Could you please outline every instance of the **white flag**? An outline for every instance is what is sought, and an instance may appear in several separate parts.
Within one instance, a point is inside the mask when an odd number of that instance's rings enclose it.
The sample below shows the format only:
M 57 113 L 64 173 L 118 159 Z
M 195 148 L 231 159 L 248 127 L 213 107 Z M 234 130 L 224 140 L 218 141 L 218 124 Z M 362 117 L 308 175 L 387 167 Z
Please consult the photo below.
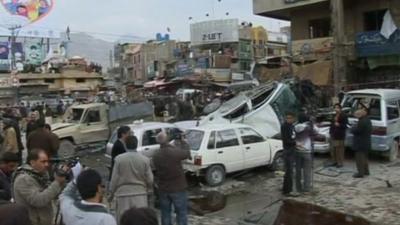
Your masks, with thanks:
M 384 16 L 381 31 L 380 33 L 387 39 L 389 39 L 392 34 L 397 30 L 397 27 L 393 19 L 389 10 L 387 10 Z

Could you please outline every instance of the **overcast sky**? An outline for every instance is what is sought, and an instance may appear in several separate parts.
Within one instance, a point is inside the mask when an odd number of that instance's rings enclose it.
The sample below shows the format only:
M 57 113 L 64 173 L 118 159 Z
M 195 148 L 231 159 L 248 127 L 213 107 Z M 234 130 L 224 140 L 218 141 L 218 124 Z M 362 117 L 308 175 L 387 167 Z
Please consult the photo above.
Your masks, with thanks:
M 255 25 L 263 25 L 269 30 L 278 31 L 280 26 L 288 25 L 286 22 L 269 19 L 262 17 L 253 15 L 252 8 L 252 0 L 141 0 L 54 0 L 54 7 L 47 17 L 29 26 L 49 28 L 55 29 L 63 32 L 68 25 L 73 33 L 82 31 L 106 39 L 112 40 L 118 39 L 118 36 L 127 34 L 145 38 L 153 38 L 157 32 L 163 33 L 167 32 L 167 26 L 171 29 L 171 38 L 179 40 L 189 40 L 190 36 L 190 31 L 189 26 L 191 22 L 196 22 L 213 19 L 230 18 L 238 18 L 242 21 L 247 21 L 251 22 Z M 0 14 L 7 13 L 2 8 Z M 188 17 L 193 17 L 193 21 L 189 21 Z M 229 11 L 229 16 L 225 15 Z M 207 12 L 210 16 L 206 17 Z

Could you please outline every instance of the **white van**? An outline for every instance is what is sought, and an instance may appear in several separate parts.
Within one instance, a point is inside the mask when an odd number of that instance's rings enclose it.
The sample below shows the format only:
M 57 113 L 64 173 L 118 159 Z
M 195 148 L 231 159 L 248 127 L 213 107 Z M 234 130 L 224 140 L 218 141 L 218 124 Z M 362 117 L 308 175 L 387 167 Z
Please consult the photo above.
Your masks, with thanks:
M 372 150 L 381 153 L 391 161 L 397 160 L 398 155 L 400 132 L 400 90 L 392 89 L 366 89 L 364 90 L 358 90 L 347 93 L 342 103 L 342 106 L 344 110 L 349 112 L 349 122 L 351 126 L 355 124 L 357 120 L 353 115 L 360 103 L 366 105 L 369 109 L 369 117 L 371 120 L 373 126 L 372 137 Z M 353 136 L 348 130 L 346 137 L 346 147 L 351 147 Z

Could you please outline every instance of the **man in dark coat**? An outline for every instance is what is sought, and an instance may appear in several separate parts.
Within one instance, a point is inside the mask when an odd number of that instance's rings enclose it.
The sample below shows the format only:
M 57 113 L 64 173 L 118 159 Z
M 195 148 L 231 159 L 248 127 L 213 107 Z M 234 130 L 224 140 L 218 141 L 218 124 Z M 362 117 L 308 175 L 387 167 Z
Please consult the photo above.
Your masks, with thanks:
M 287 113 L 286 114 L 286 120 L 284 124 L 282 125 L 281 130 L 281 137 L 283 142 L 284 154 L 285 168 L 285 172 L 283 186 L 283 194 L 286 195 L 290 195 L 292 191 L 293 185 L 293 172 L 295 156 L 296 144 L 296 134 L 294 126 L 295 118 L 295 114 L 290 112 L 289 112 Z
M 187 216 L 188 198 L 186 190 L 188 186 L 183 168 L 182 167 L 182 161 L 191 158 L 190 148 L 186 140 L 181 136 L 182 143 L 178 145 L 169 144 L 167 136 L 163 131 L 156 136 L 157 141 L 160 145 L 160 149 L 155 154 L 153 158 L 154 167 L 155 167 L 160 201 L 161 221 L 161 225 L 168 225 L 172 224 L 172 220 L 171 216 L 172 210 L 172 205 L 173 205 L 177 216 L 176 220 L 178 225 L 187 225 L 188 223 Z
M 330 130 L 330 134 L 332 141 L 331 153 L 331 157 L 333 162 L 333 166 L 335 166 L 339 168 L 343 167 L 344 157 L 344 152 L 345 148 L 344 144 L 346 135 L 346 131 L 348 122 L 348 119 L 345 113 L 342 112 L 342 109 L 340 104 L 335 104 L 335 111 L 336 113 L 334 118 L 331 124 Z
M 11 177 L 12 173 L 16 170 L 17 167 L 19 162 L 19 157 L 15 154 L 10 152 L 6 152 L 0 155 L 0 201 L 10 202 L 12 196 L 11 195 Z
M 355 117 L 358 118 L 358 122 L 351 130 L 354 136 L 353 139 L 353 149 L 356 155 L 356 164 L 358 172 L 352 176 L 355 178 L 361 178 L 365 176 L 365 175 L 369 175 L 368 153 L 371 148 L 371 143 L 372 125 L 371 121 L 368 116 L 368 110 L 365 106 L 355 112 Z
M 38 127 L 35 131 L 31 132 L 28 138 L 27 145 L 28 151 L 29 151 L 36 148 L 45 150 L 49 158 L 56 158 L 58 155 L 58 151 L 60 144 L 60 143 L 59 139 L 57 135 L 51 132 L 51 128 L 50 125 L 46 124 L 38 123 Z
M 109 178 L 111 179 L 111 173 L 112 175 L 115 159 L 117 156 L 126 152 L 126 144 L 125 146 L 126 141 L 129 136 L 133 136 L 133 131 L 132 133 L 130 127 L 126 126 L 122 126 L 118 128 L 117 133 L 118 140 L 116 140 L 112 147 L 111 156 L 112 159 L 111 164 L 111 169 Z

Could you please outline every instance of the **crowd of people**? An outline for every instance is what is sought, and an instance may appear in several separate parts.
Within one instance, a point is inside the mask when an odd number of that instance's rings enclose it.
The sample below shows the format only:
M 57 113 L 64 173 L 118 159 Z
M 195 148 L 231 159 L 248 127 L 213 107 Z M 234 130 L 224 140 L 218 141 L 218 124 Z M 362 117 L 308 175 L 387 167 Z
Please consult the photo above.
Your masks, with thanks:
M 172 208 L 176 214 L 176 220 L 179 225 L 187 225 L 188 199 L 186 192 L 187 184 L 181 161 L 190 158 L 189 146 L 183 134 L 177 130 L 171 135 L 164 133 L 159 133 L 156 138 L 161 147 L 155 154 L 152 161 L 136 151 L 139 142 L 129 127 L 121 126 L 118 131 L 118 139 L 112 148 L 112 166 L 110 178 L 109 190 L 105 190 L 105 181 L 98 171 L 88 168 L 84 168 L 80 163 L 56 165 L 57 151 L 59 147 L 58 137 L 51 130 L 51 126 L 45 123 L 41 112 L 30 114 L 26 123 L 27 141 L 27 161 L 22 162 L 16 131 L 9 132 L 14 136 L 13 144 L 4 145 L 0 152 L 0 224 L 14 225 L 48 225 L 53 224 L 76 225 L 114 225 L 158 225 L 159 220 L 154 209 L 154 196 L 158 196 L 161 212 L 161 224 L 166 225 L 173 225 Z M 110 213 L 107 201 L 113 205 L 114 215 Z M 7 129 L 13 128 L 11 122 L 7 123 Z
M 285 173 L 282 191 L 283 195 L 296 197 L 302 194 L 308 194 L 312 191 L 313 181 L 313 138 L 318 135 L 314 128 L 309 116 L 305 113 L 296 114 L 291 112 L 286 112 L 286 122 L 281 126 L 281 134 L 284 150 Z M 331 158 L 332 162 L 330 166 L 334 166 L 338 168 L 342 168 L 344 162 L 346 129 L 349 129 L 354 136 L 352 145 L 352 149 L 355 151 L 355 155 L 357 171 L 353 176 L 355 178 L 362 178 L 369 175 L 368 154 L 371 148 L 371 140 L 372 126 L 371 121 L 368 116 L 368 109 L 365 105 L 360 104 L 359 109 L 354 112 L 354 116 L 359 120 L 354 126 L 349 127 L 347 115 L 343 112 L 340 104 L 334 104 L 335 114 L 332 121 L 330 129 L 331 143 Z M 293 180 L 295 180 L 295 192 L 293 186 Z

